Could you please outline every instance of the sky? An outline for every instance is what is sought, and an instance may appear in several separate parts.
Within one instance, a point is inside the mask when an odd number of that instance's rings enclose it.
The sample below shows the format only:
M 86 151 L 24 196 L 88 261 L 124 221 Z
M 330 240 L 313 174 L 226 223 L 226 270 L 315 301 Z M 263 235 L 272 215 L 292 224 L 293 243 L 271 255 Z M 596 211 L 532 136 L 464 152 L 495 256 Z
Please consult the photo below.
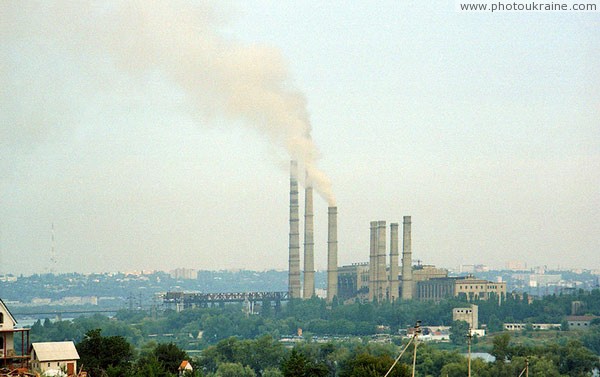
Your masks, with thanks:
M 403 216 L 412 216 L 413 259 L 447 268 L 480 263 L 499 269 L 512 259 L 550 268 L 600 269 L 600 13 L 549 12 L 459 13 L 453 1 L 235 1 L 21 2 L 0 0 L 0 273 L 91 272 L 191 268 L 204 270 L 288 268 L 289 160 L 298 158 L 319 195 L 315 195 L 315 268 L 326 270 L 327 205 L 338 205 L 339 265 L 369 261 L 369 221 L 402 222 Z

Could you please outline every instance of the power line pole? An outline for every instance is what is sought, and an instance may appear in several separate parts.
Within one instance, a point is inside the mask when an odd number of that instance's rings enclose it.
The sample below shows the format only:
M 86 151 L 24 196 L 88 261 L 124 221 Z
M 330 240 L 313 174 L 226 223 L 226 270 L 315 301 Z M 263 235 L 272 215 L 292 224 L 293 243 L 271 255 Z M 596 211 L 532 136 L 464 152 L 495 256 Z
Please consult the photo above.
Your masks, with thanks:
M 414 345 L 414 349 L 412 369 L 412 377 L 415 377 L 416 367 L 417 348 L 418 342 L 418 336 L 421 332 L 421 330 L 420 325 L 421 321 L 417 321 L 415 326 Z
M 467 336 L 468 346 L 468 377 L 471 377 L 471 349 L 472 333 L 470 325 L 469 327 Z

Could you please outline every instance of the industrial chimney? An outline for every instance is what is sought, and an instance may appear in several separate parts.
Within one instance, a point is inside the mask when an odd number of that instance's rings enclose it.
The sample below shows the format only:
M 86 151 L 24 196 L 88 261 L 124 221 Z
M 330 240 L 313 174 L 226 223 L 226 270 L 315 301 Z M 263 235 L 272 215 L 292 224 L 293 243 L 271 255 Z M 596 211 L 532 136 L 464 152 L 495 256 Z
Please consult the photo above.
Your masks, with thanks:
M 305 191 L 305 208 L 304 256 L 304 288 L 303 295 L 304 299 L 309 299 L 315 294 L 314 265 L 314 237 L 313 202 L 313 189 L 308 182 Z
M 403 244 L 402 267 L 402 299 L 413 299 L 413 288 L 412 265 L 412 257 L 411 234 L 411 216 L 404 216 L 403 221 Z
M 370 221 L 370 247 L 369 270 L 369 301 L 373 301 L 376 297 L 376 290 L 377 268 L 377 256 L 378 248 L 377 244 L 378 242 L 377 231 L 378 221 Z
M 378 302 L 382 302 L 387 296 L 387 292 L 389 289 L 387 282 L 388 282 L 386 264 L 386 221 L 379 221 L 377 231 L 378 240 L 377 245 L 378 249 L 377 256 L 377 288 L 376 286 L 377 300 Z
M 300 268 L 300 254 L 299 231 L 299 208 L 297 170 L 297 161 L 291 161 L 290 182 L 290 208 L 289 221 L 290 225 L 289 240 L 289 286 L 288 290 L 290 298 L 301 298 Z
M 390 268 L 389 285 L 390 289 L 389 300 L 392 302 L 397 300 L 399 296 L 399 259 L 398 261 L 399 253 L 398 255 L 399 250 L 398 229 L 399 226 L 398 223 L 390 223 Z
M 337 207 L 328 207 L 328 242 L 327 265 L 327 302 L 331 303 L 336 295 L 337 297 L 337 282 L 338 278 L 337 265 L 338 260 L 337 253 L 338 249 L 337 234 Z

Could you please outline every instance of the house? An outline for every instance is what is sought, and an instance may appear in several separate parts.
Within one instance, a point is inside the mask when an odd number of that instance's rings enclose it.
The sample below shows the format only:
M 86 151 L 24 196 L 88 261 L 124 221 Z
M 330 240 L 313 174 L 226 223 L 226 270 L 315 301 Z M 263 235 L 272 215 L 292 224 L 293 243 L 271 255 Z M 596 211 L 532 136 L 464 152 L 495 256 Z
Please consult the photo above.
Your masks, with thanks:
M 74 344 L 72 341 L 66 341 L 62 342 L 48 342 L 32 343 L 31 348 L 31 353 L 30 357 L 32 369 L 42 374 L 51 375 L 62 374 L 57 372 L 62 372 L 69 376 L 75 375 L 77 370 L 77 360 L 79 360 L 79 356 Z
M 28 359 L 27 350 L 29 346 L 29 329 L 18 329 L 16 320 L 10 312 L 2 300 L 0 298 L 0 367 L 12 367 L 20 364 L 22 366 L 26 365 L 27 359 Z M 15 335 L 21 336 L 20 349 L 15 350 Z
M 193 372 L 193 368 L 191 364 L 186 360 L 183 360 L 178 369 L 179 373 L 179 376 L 184 376 L 188 371 L 189 373 Z

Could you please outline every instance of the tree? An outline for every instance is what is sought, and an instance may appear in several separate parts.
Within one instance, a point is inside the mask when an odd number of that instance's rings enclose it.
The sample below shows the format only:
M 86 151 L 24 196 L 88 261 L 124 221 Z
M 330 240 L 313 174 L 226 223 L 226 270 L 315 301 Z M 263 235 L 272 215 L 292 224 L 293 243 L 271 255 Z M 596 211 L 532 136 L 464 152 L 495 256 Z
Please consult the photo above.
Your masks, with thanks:
M 322 362 L 317 362 L 309 360 L 304 353 L 300 352 L 296 349 L 293 349 L 289 355 L 282 362 L 281 370 L 284 377 L 324 377 L 330 374 L 329 368 Z
M 456 345 L 462 345 L 466 344 L 466 341 L 469 330 L 469 324 L 464 321 L 454 321 L 450 329 L 450 334 L 449 336 L 452 343 Z
M 447 364 L 443 366 L 440 372 L 440 376 L 453 377 L 462 377 L 467 375 L 467 364 L 464 362 L 453 362 Z
M 549 358 L 543 357 L 534 356 L 529 358 L 529 377 L 560 377 L 561 375 L 557 368 Z
M 218 377 L 256 377 L 256 373 L 248 366 L 244 366 L 239 363 L 221 363 L 217 369 L 215 376 Z
M 377 377 L 385 375 L 392 365 L 394 361 L 389 355 L 383 355 L 377 356 L 367 353 L 362 353 L 350 358 L 344 362 L 341 368 L 339 376 L 342 377 Z M 406 377 L 411 375 L 408 368 L 405 364 L 398 363 L 394 368 L 389 375 L 391 377 Z
M 149 353 L 148 355 L 141 357 L 137 362 L 134 368 L 134 372 L 132 373 L 132 377 L 141 377 L 145 376 L 158 377 L 170 377 L 173 375 L 166 371 L 163 366 L 155 356 Z
M 498 318 L 495 314 L 491 314 L 487 323 L 487 331 L 490 333 L 499 332 L 503 331 L 503 324 Z
M 308 361 L 306 357 L 295 349 L 292 349 L 290 355 L 284 359 L 282 363 L 281 370 L 284 377 L 304 377 L 304 372 Z
M 585 333 L 582 337 L 582 341 L 585 347 L 586 347 L 598 355 L 600 355 L 600 325 L 593 325 L 595 326 L 590 326 L 589 330 L 585 332 Z
M 419 345 L 419 351 L 417 354 L 417 363 L 416 367 L 418 375 L 429 376 L 440 375 L 440 372 L 445 365 L 453 363 L 465 363 L 465 358 L 456 351 L 439 350 L 436 346 L 432 346 L 425 344 Z M 405 361 L 411 360 L 407 354 Z
M 185 351 L 181 350 L 178 346 L 173 343 L 168 343 L 166 344 L 160 344 L 154 349 L 153 353 L 156 358 L 166 371 L 173 373 L 177 373 L 179 366 L 183 360 L 189 359 Z
M 497 362 L 502 363 L 511 358 L 511 350 L 509 346 L 510 341 L 511 337 L 509 333 L 502 333 L 495 336 L 493 340 L 493 348 L 489 353 L 495 357 Z
M 578 340 L 571 340 L 564 346 L 560 347 L 559 352 L 559 357 L 558 366 L 561 373 L 577 377 L 589 376 L 595 368 L 600 368 L 600 362 L 596 356 L 591 351 L 586 348 Z
M 284 357 L 285 349 L 281 343 L 269 335 L 264 335 L 255 340 L 250 340 L 238 342 L 238 346 L 236 348 L 236 360 L 250 367 L 257 373 L 269 367 L 278 367 L 281 363 Z
M 264 370 L 262 374 L 262 377 L 283 377 L 283 375 L 281 371 L 277 368 L 272 368 L 272 367 Z
M 77 350 L 80 357 L 80 365 L 84 365 L 91 375 L 98 376 L 102 375 L 110 370 L 112 375 L 117 376 L 126 374 L 126 370 L 129 369 L 129 363 L 133 356 L 133 351 L 131 345 L 121 336 L 102 337 L 101 329 L 95 329 L 87 332 L 83 340 L 76 345 Z

